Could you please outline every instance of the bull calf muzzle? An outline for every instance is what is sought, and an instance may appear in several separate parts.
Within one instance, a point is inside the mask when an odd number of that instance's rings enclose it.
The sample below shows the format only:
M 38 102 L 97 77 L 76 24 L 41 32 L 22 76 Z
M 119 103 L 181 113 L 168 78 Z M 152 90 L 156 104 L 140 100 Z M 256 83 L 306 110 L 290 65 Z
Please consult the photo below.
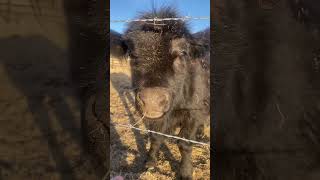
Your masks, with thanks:
M 139 107 L 139 109 L 144 116 L 151 119 L 154 119 L 162 117 L 169 109 L 171 105 L 171 96 L 170 92 L 167 88 L 159 87 L 151 87 L 153 88 L 149 88 L 141 89 L 143 90 L 137 92 L 136 99 L 138 103 L 137 104 Z

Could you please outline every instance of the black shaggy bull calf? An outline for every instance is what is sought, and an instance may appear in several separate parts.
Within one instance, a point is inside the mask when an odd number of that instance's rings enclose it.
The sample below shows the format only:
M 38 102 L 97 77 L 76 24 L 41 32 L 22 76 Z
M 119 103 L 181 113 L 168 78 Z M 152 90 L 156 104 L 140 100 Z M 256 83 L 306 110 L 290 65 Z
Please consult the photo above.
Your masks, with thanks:
M 107 16 L 108 12 L 106 8 L 107 6 L 107 2 L 103 0 L 70 0 L 64 1 L 64 5 L 66 14 L 69 32 L 70 68 L 71 78 L 73 82 L 79 99 L 81 104 L 81 122 L 83 141 L 85 151 L 89 154 L 95 167 L 98 176 L 103 176 L 109 169 L 109 128 L 107 104 L 108 102 L 107 84 L 108 64 L 106 58 L 108 51 L 106 38 L 109 34 L 106 24 L 108 20 Z M 98 126 L 101 131 L 100 132 L 94 131 Z
M 165 133 L 172 133 L 177 127 L 181 128 L 179 135 L 187 139 L 194 139 L 197 131 L 209 117 L 209 52 L 189 31 L 186 24 L 182 21 L 162 21 L 155 24 L 148 22 L 134 22 L 130 23 L 123 37 L 124 47 L 129 55 L 132 73 L 132 84 L 135 89 L 136 101 L 136 106 L 143 116 L 146 124 L 150 129 Z M 190 143 L 180 140 L 178 144 L 182 158 L 181 160 L 180 175 L 180 179 L 192 179 L 192 174 L 193 170 L 191 157 L 192 147 Z M 150 167 L 156 165 L 156 156 L 160 146 L 164 140 L 164 136 L 155 135 L 151 135 L 151 145 L 146 163 L 146 167 Z M 168 18 L 179 17 L 174 9 L 166 7 L 142 14 L 139 18 Z

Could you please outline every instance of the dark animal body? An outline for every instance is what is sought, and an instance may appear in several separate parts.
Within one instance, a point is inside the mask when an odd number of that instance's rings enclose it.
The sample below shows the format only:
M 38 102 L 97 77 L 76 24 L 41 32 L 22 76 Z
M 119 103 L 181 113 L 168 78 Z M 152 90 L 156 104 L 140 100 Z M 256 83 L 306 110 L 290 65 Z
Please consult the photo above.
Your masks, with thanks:
M 218 179 L 256 180 L 261 179 L 319 179 L 319 173 L 315 170 L 320 168 L 318 161 L 319 155 L 319 114 L 320 110 L 319 101 L 319 72 L 312 69 L 317 69 L 317 57 L 313 56 L 313 51 L 319 48 L 319 39 L 314 38 L 307 27 L 292 17 L 292 9 L 286 0 L 280 1 L 271 9 L 267 11 L 259 6 L 255 1 L 232 1 L 215 1 L 215 19 L 214 46 L 215 52 L 213 57 L 215 61 L 214 78 L 219 77 L 219 86 L 214 86 L 215 99 L 214 116 L 217 121 L 215 129 L 215 172 Z M 309 9 L 319 8 L 316 4 L 320 1 L 313 1 L 314 3 Z M 306 3 L 312 1 L 307 0 L 301 1 L 307 8 Z M 313 21 L 320 18 L 313 15 Z
M 65 2 L 66 9 L 70 34 L 70 43 L 71 57 L 70 70 L 72 79 L 77 90 L 77 93 L 81 101 L 81 105 L 82 131 L 84 146 L 87 151 L 92 158 L 97 170 L 102 177 L 109 169 L 109 125 L 107 114 L 107 105 L 108 99 L 107 94 L 107 84 L 108 64 L 106 60 L 108 52 L 106 36 L 108 38 L 107 24 L 108 20 L 107 13 L 107 2 L 102 0 L 94 1 L 92 0 L 88 1 L 83 0 L 79 1 L 71 1 Z M 100 129 L 100 131 L 93 131 L 96 129 Z
M 205 46 L 195 39 L 189 31 L 186 24 L 182 21 L 164 21 L 158 23 L 162 25 L 145 22 L 134 22 L 130 23 L 127 30 L 124 34 L 123 47 L 129 55 L 131 60 L 130 62 L 132 73 L 132 84 L 135 89 L 136 101 L 136 107 L 144 118 L 144 122 L 150 129 L 165 133 L 172 133 L 177 127 L 181 127 L 179 135 L 188 139 L 195 139 L 197 131 L 209 117 L 210 80 L 209 61 L 209 52 Z M 183 141 L 179 141 L 178 144 L 182 158 L 181 160 L 180 175 L 180 179 L 192 179 L 192 158 L 191 160 L 192 147 L 190 143 Z M 165 137 L 157 135 L 151 135 L 151 145 L 146 163 L 146 167 L 150 167 L 155 166 L 158 151 Z M 168 7 L 141 14 L 140 18 L 170 18 L 179 17 L 174 9 Z

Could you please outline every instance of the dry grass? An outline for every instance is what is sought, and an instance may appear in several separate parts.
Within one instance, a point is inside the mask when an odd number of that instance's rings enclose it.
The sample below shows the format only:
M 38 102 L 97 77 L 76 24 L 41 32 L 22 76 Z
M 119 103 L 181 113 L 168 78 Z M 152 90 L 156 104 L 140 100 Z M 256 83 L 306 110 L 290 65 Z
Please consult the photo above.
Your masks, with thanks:
M 143 167 L 143 163 L 146 153 L 150 146 L 147 135 L 141 132 L 138 132 L 131 129 L 127 129 L 120 127 L 116 127 L 112 126 L 112 123 L 130 124 L 135 124 L 140 118 L 137 114 L 133 105 L 134 99 L 133 93 L 129 90 L 131 85 L 130 74 L 130 69 L 127 63 L 111 59 L 110 67 L 110 101 L 111 125 L 111 150 L 110 154 L 111 160 L 111 177 L 118 175 L 122 175 L 126 179 L 175 179 L 176 171 L 178 169 L 180 158 L 180 154 L 177 145 L 172 141 L 166 141 L 165 145 L 162 146 L 159 155 L 159 159 L 157 167 L 152 170 L 145 170 Z M 193 157 L 194 173 L 194 179 L 210 179 L 210 154 L 208 149 L 203 147 L 194 147 L 192 157 Z M 205 137 L 204 137 L 198 141 L 206 142 L 205 140 L 210 139 L 210 131 L 209 127 L 205 127 Z M 145 128 L 142 122 L 136 125 L 141 128 Z

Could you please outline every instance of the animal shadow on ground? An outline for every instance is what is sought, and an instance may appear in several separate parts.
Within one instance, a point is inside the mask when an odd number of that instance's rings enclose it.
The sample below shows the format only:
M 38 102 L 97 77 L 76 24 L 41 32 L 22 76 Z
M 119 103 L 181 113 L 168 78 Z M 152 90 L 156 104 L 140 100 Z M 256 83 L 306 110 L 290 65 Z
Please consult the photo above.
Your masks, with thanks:
M 47 39 L 41 36 L 31 36 L 27 37 L 14 36 L 0 40 L 0 55 L 1 63 L 4 67 L 12 83 L 26 98 L 28 108 L 34 118 L 34 122 L 46 140 L 48 144 L 48 148 L 55 163 L 55 170 L 59 172 L 62 180 L 68 180 L 75 179 L 75 175 L 73 171 L 74 165 L 74 159 L 68 159 L 65 154 L 65 149 L 64 140 L 58 139 L 59 131 L 53 124 L 58 123 L 64 133 L 71 137 L 71 143 L 75 143 L 77 146 L 82 147 L 80 129 L 76 124 L 74 114 L 70 108 L 70 104 L 65 100 L 68 95 L 68 87 L 70 84 L 64 70 L 68 68 L 66 62 L 64 50 L 59 48 Z M 23 118 L 20 123 L 24 123 Z
M 125 90 L 131 88 L 131 84 L 129 87 L 125 85 L 127 87 L 125 87 L 119 83 L 119 81 L 124 82 L 131 82 L 131 79 L 126 74 L 122 73 L 113 73 L 110 75 L 110 79 L 114 88 L 115 88 L 124 107 L 127 114 L 128 114 L 129 122 L 131 125 L 142 123 L 144 123 L 139 120 L 135 119 L 133 114 L 130 109 L 130 104 L 128 104 L 128 101 L 132 105 L 136 104 L 133 96 Z M 136 170 L 135 174 L 136 173 L 141 173 L 145 171 L 144 162 L 145 161 L 147 156 L 146 143 L 146 139 L 143 137 L 144 135 L 138 131 L 134 130 L 133 131 L 138 150 L 139 156 L 135 159 L 131 166 L 131 167 L 126 168 L 131 171 Z M 165 158 L 169 161 L 171 168 L 171 169 L 176 170 L 177 168 L 176 169 L 178 163 L 175 159 L 167 146 L 168 145 L 162 144 L 161 148 L 160 149 L 164 154 Z M 111 126 L 115 131 L 115 129 L 111 124 Z M 110 138 L 114 139 L 114 136 Z

